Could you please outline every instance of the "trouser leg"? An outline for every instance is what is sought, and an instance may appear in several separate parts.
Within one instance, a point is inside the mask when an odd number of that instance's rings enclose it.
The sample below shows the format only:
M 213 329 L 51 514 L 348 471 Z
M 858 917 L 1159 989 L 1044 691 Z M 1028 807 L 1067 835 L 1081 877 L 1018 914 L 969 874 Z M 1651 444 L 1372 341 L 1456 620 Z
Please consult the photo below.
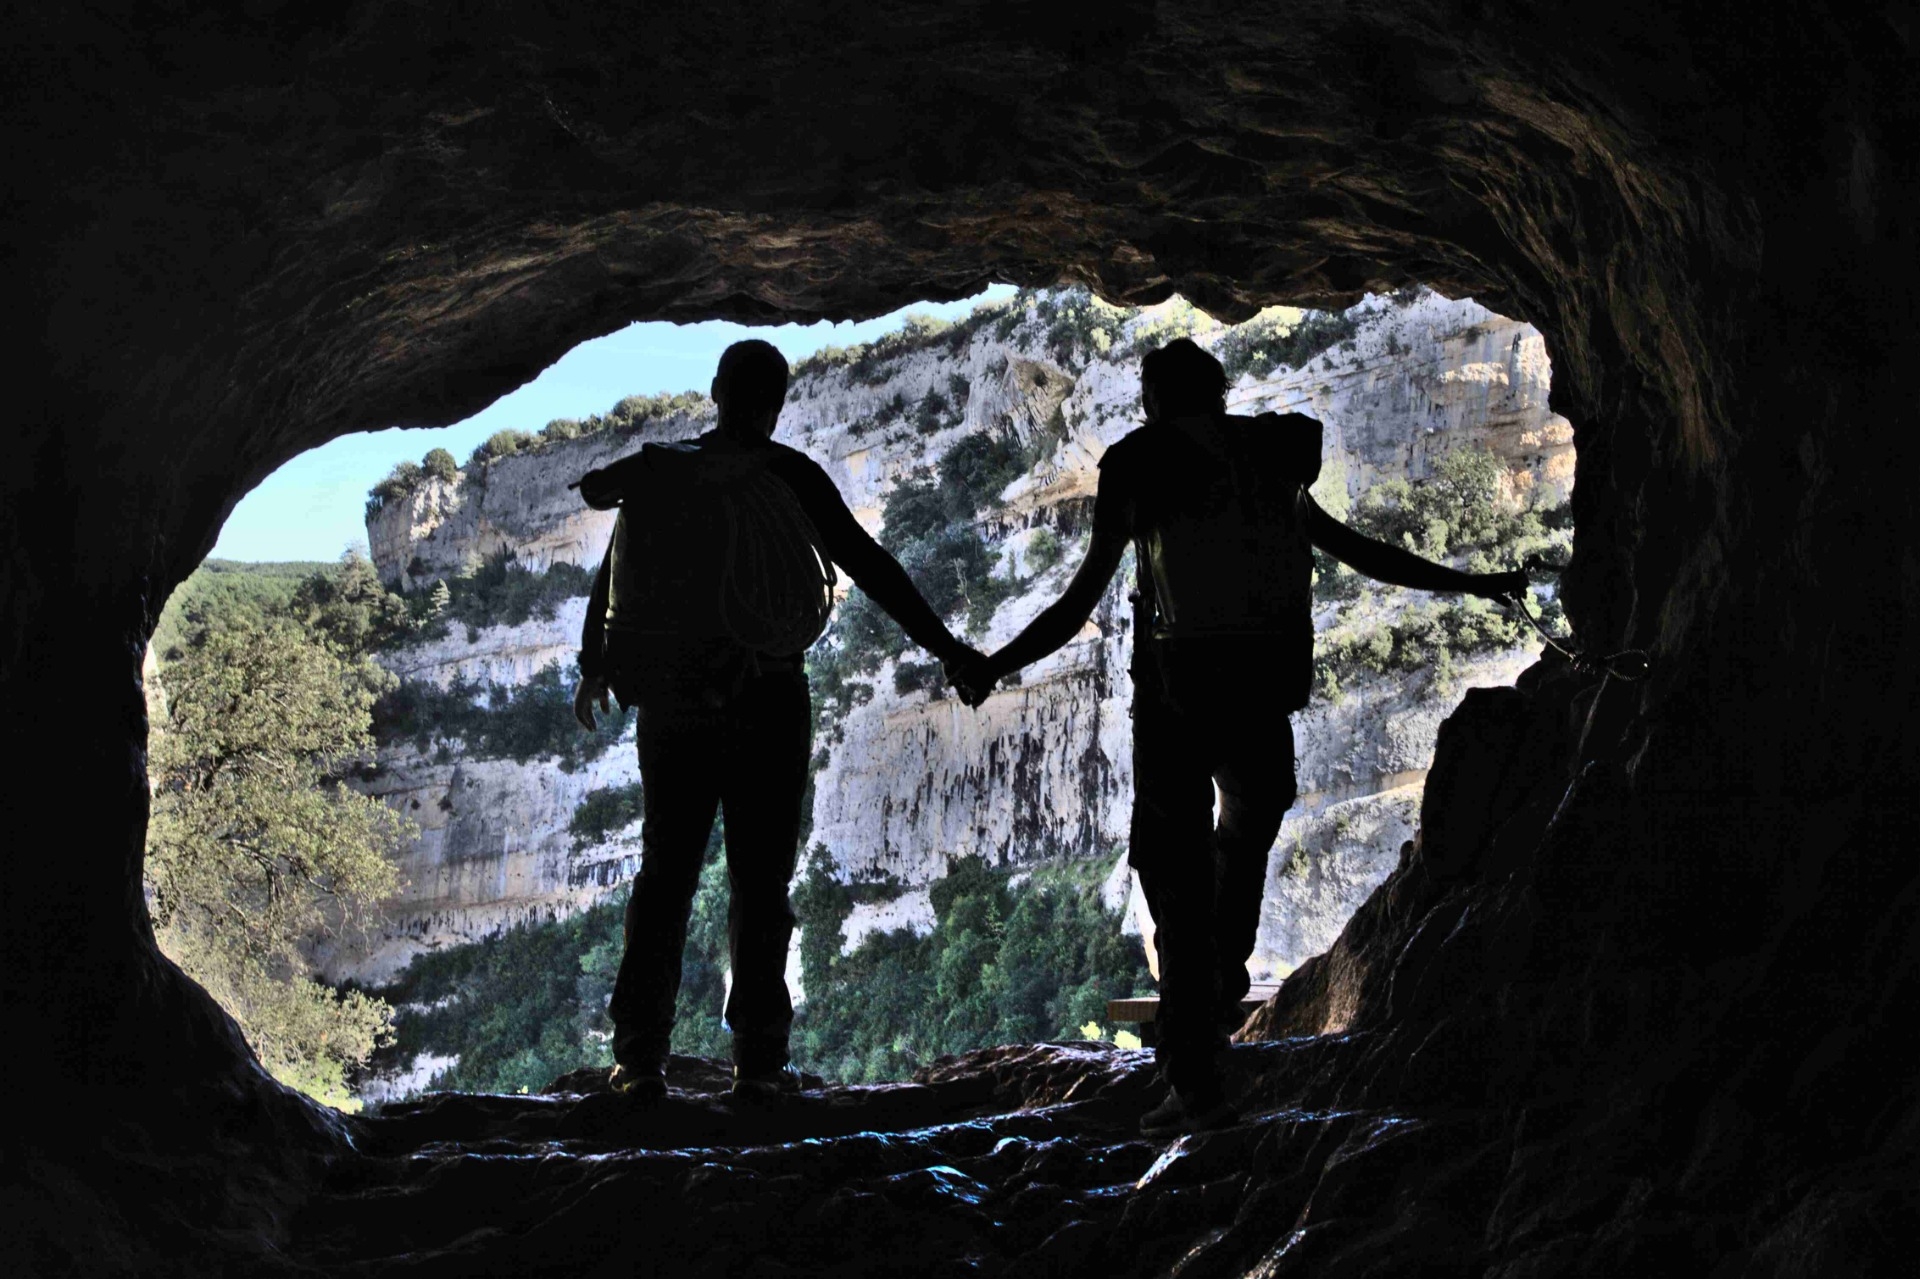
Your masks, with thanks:
M 643 796 L 642 865 L 634 880 L 625 918 L 625 948 L 609 1006 L 616 1061 L 642 1069 L 664 1064 L 672 1031 L 690 911 L 719 800 L 718 760 L 712 727 L 701 715 L 665 703 L 641 701 L 636 725 Z
M 725 1017 L 732 1032 L 734 1061 L 743 1072 L 758 1073 L 786 1065 L 793 1009 L 784 974 L 795 920 L 788 894 L 797 859 L 799 830 L 810 753 L 811 711 L 805 676 L 796 671 L 764 675 L 748 682 L 731 725 L 729 751 L 722 792 L 730 889 L 729 934 L 732 979 Z
M 1213 780 L 1198 743 L 1189 740 L 1178 713 L 1146 695 L 1136 699 L 1134 723 L 1135 796 L 1129 855 L 1154 921 L 1160 992 L 1157 1057 L 1168 1081 L 1183 1094 L 1201 1095 L 1219 1088 L 1214 1055 L 1218 981 L 1214 910 L 1216 895 L 1211 857 Z
M 1285 815 L 1296 795 L 1294 750 L 1290 722 L 1281 714 L 1276 729 L 1270 719 L 1254 725 L 1252 738 L 1237 745 L 1213 774 L 1220 793 L 1220 812 L 1214 835 L 1216 894 L 1214 910 L 1220 972 L 1220 1009 L 1224 1013 L 1246 995 L 1250 984 L 1246 964 L 1255 949 L 1269 856 Z

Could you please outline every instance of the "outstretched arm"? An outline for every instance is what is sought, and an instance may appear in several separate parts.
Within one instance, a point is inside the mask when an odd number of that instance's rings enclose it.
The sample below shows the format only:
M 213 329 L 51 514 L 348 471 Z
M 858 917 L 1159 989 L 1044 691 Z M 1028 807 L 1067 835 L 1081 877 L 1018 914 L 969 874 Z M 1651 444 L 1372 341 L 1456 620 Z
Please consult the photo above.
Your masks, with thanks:
M 570 487 L 576 487 L 586 505 L 599 510 L 612 509 L 623 501 L 627 494 L 640 479 L 648 464 L 643 451 L 636 452 L 602 467 L 589 471 Z
M 1521 572 L 1486 574 L 1465 573 L 1427 560 L 1408 551 L 1360 534 L 1326 514 L 1311 497 L 1301 494 L 1307 511 L 1307 531 L 1313 544 L 1364 575 L 1385 583 L 1424 591 L 1472 593 L 1494 598 L 1512 595 L 1526 588 L 1526 576 Z
M 784 466 L 779 473 L 789 484 L 813 524 L 830 558 L 877 604 L 900 624 L 914 642 L 943 663 L 956 663 L 975 657 L 973 650 L 955 638 L 916 589 L 904 569 L 854 518 L 832 483 L 818 467 L 808 463 L 804 466 Z
M 611 712 L 604 666 L 604 640 L 605 620 L 610 590 L 610 548 L 597 571 L 590 594 L 584 622 L 578 664 L 582 675 L 573 701 L 576 718 L 589 732 L 596 729 L 593 708 L 596 702 L 603 713 Z
M 1084 627 L 1114 574 L 1125 551 L 1130 532 L 1118 484 L 1104 471 L 1094 505 L 1093 527 L 1088 551 L 1065 591 L 1055 602 L 1042 611 L 1018 636 L 986 660 L 966 681 L 982 699 L 996 681 L 1061 648 Z

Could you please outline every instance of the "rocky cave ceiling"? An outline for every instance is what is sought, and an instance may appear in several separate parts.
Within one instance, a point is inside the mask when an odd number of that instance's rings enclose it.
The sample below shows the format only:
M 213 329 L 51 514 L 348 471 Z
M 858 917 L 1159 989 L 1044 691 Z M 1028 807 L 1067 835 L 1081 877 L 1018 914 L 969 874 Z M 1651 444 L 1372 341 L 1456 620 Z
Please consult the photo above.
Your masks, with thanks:
M 1442 742 L 1418 853 L 1262 1024 L 1272 1035 L 1340 1032 L 1260 1059 L 1253 1090 L 1276 1107 L 1338 1108 L 1444 1135 L 1446 1154 L 1273 1124 L 1194 1194 L 1153 1199 L 1123 1232 L 1157 1268 L 1200 1246 L 1195 1273 L 1288 1273 L 1287 1240 L 1317 1224 L 1352 1274 L 1426 1257 L 1451 1270 L 1617 1273 L 1656 1256 L 1698 1273 L 1870 1273 L 1911 1223 L 1920 1114 L 1894 1033 L 1915 1007 L 1916 877 L 1899 797 L 1914 794 L 1912 641 L 1920 583 L 1904 489 L 1913 470 L 1914 84 L 1911 7 L 1499 3 L 994 3 L 543 9 L 483 4 L 249 5 L 235 12 L 47 8 L 14 16 L 1 77 L 13 152 L 4 217 L 16 339 L 15 444 L 1 505 L 0 687 L 12 741 L 35 743 L 5 782 L 15 811 L 78 791 L 87 817 L 57 847 L 15 838 L 5 904 L 9 1024 L 72 1103 L 73 1131 L 22 1156 L 43 1256 L 150 1269 L 162 1247 L 281 1247 L 285 1213 L 357 1137 L 265 1083 L 222 1017 L 153 950 L 138 886 L 146 801 L 138 656 L 159 601 L 201 558 L 238 495 L 292 455 L 347 430 L 460 419 L 586 339 L 640 318 L 840 319 L 986 284 L 1084 281 L 1113 301 L 1149 302 L 1176 290 L 1226 319 L 1275 301 L 1328 304 L 1415 279 L 1537 324 L 1555 360 L 1555 402 L 1580 431 L 1571 612 L 1583 636 L 1655 651 L 1652 682 L 1594 688 L 1546 667 L 1510 696 L 1473 703 Z M 981 1066 L 996 1106 L 1049 1095 L 1064 1067 Z M 1401 1227 L 1441 1216 L 1422 1254 Z

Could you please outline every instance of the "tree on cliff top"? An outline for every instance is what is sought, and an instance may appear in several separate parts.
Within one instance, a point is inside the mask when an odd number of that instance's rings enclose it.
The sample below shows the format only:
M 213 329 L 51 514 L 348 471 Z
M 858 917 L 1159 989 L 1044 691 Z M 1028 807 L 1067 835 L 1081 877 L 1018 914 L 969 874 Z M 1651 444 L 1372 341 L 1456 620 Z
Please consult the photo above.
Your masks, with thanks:
M 166 670 L 167 716 L 152 738 L 150 761 L 155 790 L 148 840 L 147 875 L 155 932 L 163 950 L 233 1014 L 264 1065 L 277 1079 L 332 1105 L 351 1106 L 345 1078 L 389 1034 L 390 1008 L 358 992 L 339 993 L 315 981 L 302 947 L 311 939 L 353 924 L 399 885 L 390 856 L 411 833 L 403 818 L 376 800 L 354 793 L 338 781 L 339 771 L 371 749 L 370 711 L 381 677 L 364 658 L 343 658 L 334 645 L 282 618 L 211 633 Z
M 459 468 L 456 460 L 449 450 L 438 447 L 428 451 L 423 457 L 421 465 L 424 475 L 445 482 L 450 482 L 457 476 Z

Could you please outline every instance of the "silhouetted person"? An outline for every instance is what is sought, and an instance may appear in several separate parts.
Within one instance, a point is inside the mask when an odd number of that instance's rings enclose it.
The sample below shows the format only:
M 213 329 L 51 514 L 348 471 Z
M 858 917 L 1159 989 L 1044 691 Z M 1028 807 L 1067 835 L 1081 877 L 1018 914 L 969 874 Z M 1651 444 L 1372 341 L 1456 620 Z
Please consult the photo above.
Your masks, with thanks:
M 1245 964 L 1254 947 L 1269 851 L 1296 793 L 1289 713 L 1307 705 L 1312 676 L 1311 547 L 1317 546 L 1373 579 L 1413 588 L 1504 596 L 1524 587 L 1523 574 L 1464 574 L 1356 533 L 1325 514 L 1306 492 L 1319 470 L 1320 424 L 1301 415 L 1240 418 L 1225 414 L 1226 377 L 1218 360 L 1182 338 L 1147 356 L 1141 365 L 1145 424 L 1114 444 L 1102 458 L 1089 550 L 1064 594 L 1000 651 L 957 673 L 956 686 L 976 706 L 999 679 L 1058 649 L 1084 627 L 1131 542 L 1136 547 L 1138 588 L 1134 658 L 1134 800 L 1129 855 L 1153 918 L 1160 973 L 1159 1062 L 1171 1089 L 1163 1103 L 1142 1119 L 1142 1130 L 1156 1135 L 1231 1122 L 1216 1058 L 1250 984 Z
M 811 750 L 812 711 L 802 655 L 827 622 L 836 563 L 918 643 L 947 664 L 978 655 L 952 637 L 895 560 L 859 526 L 825 473 L 802 453 L 770 440 L 787 390 L 788 363 L 770 343 L 752 340 L 733 344 L 722 356 L 710 391 L 720 413 L 716 429 L 686 444 L 652 446 L 581 479 L 581 495 L 595 508 L 621 507 L 612 542 L 594 582 L 583 633 L 575 714 L 589 730 L 610 689 L 623 707 L 634 707 L 643 804 L 642 861 L 626 912 L 625 950 L 608 1011 L 614 1024 L 615 1086 L 646 1097 L 662 1095 L 689 914 L 717 809 L 725 809 L 732 983 L 724 1014 L 732 1032 L 735 1092 L 768 1094 L 798 1089 L 787 1051 L 793 1006 L 783 977 L 794 920 L 789 898 Z

